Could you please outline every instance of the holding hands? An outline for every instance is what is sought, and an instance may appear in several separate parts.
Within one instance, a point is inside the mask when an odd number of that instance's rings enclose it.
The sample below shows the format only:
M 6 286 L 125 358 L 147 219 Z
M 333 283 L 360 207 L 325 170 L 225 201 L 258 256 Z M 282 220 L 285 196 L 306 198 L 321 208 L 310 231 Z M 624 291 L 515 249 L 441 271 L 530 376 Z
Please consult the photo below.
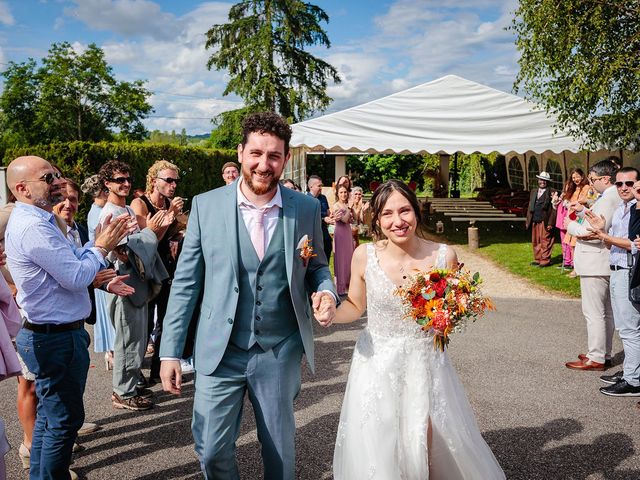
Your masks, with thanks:
M 323 327 L 329 327 L 334 321 L 336 313 L 336 301 L 333 295 L 328 292 L 322 291 L 313 293 L 311 297 L 313 312 L 316 319 Z

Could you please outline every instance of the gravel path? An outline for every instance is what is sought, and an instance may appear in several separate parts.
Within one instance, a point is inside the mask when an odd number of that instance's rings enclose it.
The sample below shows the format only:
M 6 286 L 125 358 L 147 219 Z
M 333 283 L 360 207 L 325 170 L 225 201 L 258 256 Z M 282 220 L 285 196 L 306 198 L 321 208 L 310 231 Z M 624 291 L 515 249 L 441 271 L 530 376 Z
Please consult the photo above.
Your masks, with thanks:
M 564 362 L 571 360 L 586 346 L 586 332 L 578 301 L 545 292 L 506 272 L 479 256 L 460 246 L 458 254 L 470 269 L 480 271 L 484 278 L 486 293 L 494 298 L 497 310 L 469 327 L 465 333 L 453 338 L 449 352 L 475 412 L 481 431 L 510 479 L 532 479 L 637 480 L 640 476 L 640 410 L 636 409 L 637 398 L 611 398 L 598 393 L 600 372 L 575 372 L 564 368 Z M 74 469 L 84 478 L 93 480 L 134 479 L 202 479 L 193 451 L 190 430 L 193 383 L 187 383 L 182 398 L 171 397 L 154 386 L 156 406 L 152 411 L 137 413 L 112 409 L 109 401 L 110 377 L 104 370 L 101 356 L 93 354 L 85 399 L 87 420 L 99 423 L 103 429 L 80 439 L 87 449 L 75 455 Z M 302 392 L 296 402 L 297 432 L 297 478 L 305 480 L 331 479 L 331 462 L 340 409 L 354 343 L 363 325 L 362 320 L 350 325 L 316 330 L 317 371 L 314 377 L 304 368 Z M 8 479 L 22 480 L 28 477 L 20 468 L 17 451 L 21 436 L 14 405 L 16 382 L 12 379 L 0 383 L 0 414 L 5 420 L 10 441 L 14 449 L 7 454 Z M 262 468 L 251 408 L 247 403 L 237 451 L 242 480 L 262 479 Z M 622 359 L 621 346 L 616 336 L 614 344 L 616 371 Z

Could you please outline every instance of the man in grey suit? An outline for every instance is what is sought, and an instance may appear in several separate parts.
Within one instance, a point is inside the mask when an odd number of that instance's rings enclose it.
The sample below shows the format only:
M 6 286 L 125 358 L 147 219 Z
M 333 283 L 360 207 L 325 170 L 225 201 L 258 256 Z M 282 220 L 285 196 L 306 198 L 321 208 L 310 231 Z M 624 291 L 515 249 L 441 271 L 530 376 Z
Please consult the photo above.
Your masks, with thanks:
M 180 359 L 192 311 L 201 300 L 195 347 L 196 386 L 192 427 L 196 450 L 206 479 L 239 479 L 235 455 L 235 443 L 238 436 L 244 397 L 247 392 L 254 408 L 259 439 L 262 445 L 265 479 L 295 479 L 295 428 L 293 402 L 300 389 L 301 359 L 304 352 L 312 371 L 314 367 L 313 337 L 309 293 L 314 292 L 313 307 L 316 319 L 323 325 L 329 325 L 334 317 L 337 297 L 323 248 L 319 201 L 279 186 L 278 181 L 290 156 L 288 145 L 291 129 L 280 116 L 272 113 L 250 114 L 243 122 L 243 140 L 237 149 L 242 174 L 236 182 L 194 197 L 184 244 L 172 286 L 165 322 L 161 350 L 161 377 L 164 390 L 176 394 L 181 392 Z

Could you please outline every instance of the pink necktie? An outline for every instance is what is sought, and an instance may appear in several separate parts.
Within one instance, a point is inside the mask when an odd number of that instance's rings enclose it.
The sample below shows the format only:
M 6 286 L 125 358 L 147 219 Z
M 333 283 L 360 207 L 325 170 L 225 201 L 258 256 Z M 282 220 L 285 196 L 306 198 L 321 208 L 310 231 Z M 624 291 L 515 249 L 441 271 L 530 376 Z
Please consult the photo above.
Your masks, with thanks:
M 264 217 L 268 210 L 269 209 L 251 209 L 252 214 L 255 222 L 250 235 L 252 243 L 254 247 L 258 257 L 261 262 L 264 256 Z

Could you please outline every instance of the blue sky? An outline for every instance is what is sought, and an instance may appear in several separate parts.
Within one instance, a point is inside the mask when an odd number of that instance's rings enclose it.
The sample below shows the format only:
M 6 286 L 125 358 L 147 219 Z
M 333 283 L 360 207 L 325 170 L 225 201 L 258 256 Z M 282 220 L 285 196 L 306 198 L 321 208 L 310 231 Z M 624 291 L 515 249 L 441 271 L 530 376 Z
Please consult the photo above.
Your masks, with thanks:
M 225 22 L 231 2 L 126 0 L 0 0 L 0 69 L 9 61 L 21 62 L 30 57 L 40 60 L 53 42 L 68 41 L 80 51 L 90 42 L 102 47 L 119 80 L 146 79 L 148 88 L 155 93 L 150 100 L 156 111 L 145 122 L 148 129 L 175 130 L 186 128 L 189 134 L 207 133 L 212 128 L 209 119 L 222 111 L 240 107 L 242 101 L 234 96 L 222 96 L 227 81 L 225 71 L 207 71 L 206 62 L 211 52 L 204 49 L 204 34 L 211 25 Z M 325 113 L 333 112 L 384 96 L 450 74 L 454 74 L 506 91 L 510 91 L 517 71 L 517 54 L 512 33 L 504 29 L 510 24 L 517 0 L 388 0 L 310 0 L 326 11 L 331 20 L 325 27 L 332 44 L 330 49 L 315 47 L 312 52 L 337 67 L 343 81 L 338 85 L 330 85 L 329 94 L 334 100 Z

